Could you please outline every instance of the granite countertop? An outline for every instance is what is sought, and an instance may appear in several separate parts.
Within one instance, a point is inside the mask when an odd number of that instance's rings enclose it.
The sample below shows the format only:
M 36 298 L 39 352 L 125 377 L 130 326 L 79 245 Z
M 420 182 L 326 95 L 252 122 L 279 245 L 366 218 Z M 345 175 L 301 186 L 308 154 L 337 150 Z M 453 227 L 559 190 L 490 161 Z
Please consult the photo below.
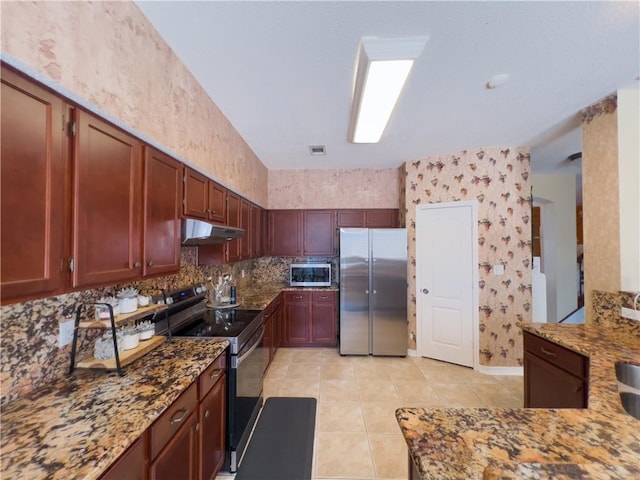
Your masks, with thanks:
M 175 338 L 164 343 L 124 369 L 125 377 L 120 377 L 114 372 L 76 370 L 74 374 L 6 405 L 2 408 L 1 469 L 3 478 L 86 480 L 98 478 L 228 346 L 227 342 Z
M 422 479 L 479 479 L 612 478 L 626 479 L 640 477 L 640 421 L 627 414 L 620 405 L 613 363 L 619 360 L 640 361 L 640 338 L 637 333 L 619 332 L 600 326 L 549 324 L 521 324 L 524 330 L 548 339 L 565 347 L 588 356 L 590 360 L 588 409 L 401 408 L 396 411 L 396 417 Z
M 252 285 L 249 289 L 243 289 L 238 292 L 238 302 L 243 309 L 251 309 L 264 310 L 282 291 L 338 291 L 338 286 L 326 287 L 291 287 L 286 284 L 263 284 L 257 283 Z

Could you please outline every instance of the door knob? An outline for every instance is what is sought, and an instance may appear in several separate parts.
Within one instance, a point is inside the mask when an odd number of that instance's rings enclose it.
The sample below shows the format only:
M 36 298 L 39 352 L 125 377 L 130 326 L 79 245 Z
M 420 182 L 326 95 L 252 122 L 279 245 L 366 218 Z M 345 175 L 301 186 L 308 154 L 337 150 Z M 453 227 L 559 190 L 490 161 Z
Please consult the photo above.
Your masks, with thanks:
M 428 294 L 429 292 L 430 291 L 426 288 L 423 288 L 422 291 L 423 294 Z
M 153 266 L 153 262 L 154 261 L 150 260 L 147 262 L 147 266 L 151 267 Z
M 141 262 L 137 261 L 134 264 L 134 268 L 138 268 L 141 267 Z

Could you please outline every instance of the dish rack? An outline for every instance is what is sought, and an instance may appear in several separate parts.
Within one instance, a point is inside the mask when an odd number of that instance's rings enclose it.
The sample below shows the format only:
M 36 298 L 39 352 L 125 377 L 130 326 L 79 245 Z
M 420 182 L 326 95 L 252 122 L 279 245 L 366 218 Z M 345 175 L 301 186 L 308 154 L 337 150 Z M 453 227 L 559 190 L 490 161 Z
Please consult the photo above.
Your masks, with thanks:
M 152 321 L 159 314 L 164 314 L 167 321 L 169 321 L 168 310 L 166 301 L 162 304 L 152 304 L 148 306 L 139 308 L 135 312 L 114 316 L 112 305 L 105 303 L 81 303 L 76 310 L 74 333 L 72 342 L 70 366 L 68 374 L 72 374 L 76 368 L 87 368 L 115 370 L 119 376 L 125 376 L 122 367 L 131 363 L 165 341 L 165 336 L 154 336 L 149 340 L 130 350 L 120 352 L 117 343 L 116 326 L 135 321 L 152 315 Z M 80 329 L 98 329 L 102 330 L 110 328 L 114 346 L 114 358 L 103 360 L 99 360 L 91 357 L 76 363 L 76 359 L 78 339 L 78 333 Z M 110 319 L 81 321 L 82 310 L 87 306 L 107 306 Z

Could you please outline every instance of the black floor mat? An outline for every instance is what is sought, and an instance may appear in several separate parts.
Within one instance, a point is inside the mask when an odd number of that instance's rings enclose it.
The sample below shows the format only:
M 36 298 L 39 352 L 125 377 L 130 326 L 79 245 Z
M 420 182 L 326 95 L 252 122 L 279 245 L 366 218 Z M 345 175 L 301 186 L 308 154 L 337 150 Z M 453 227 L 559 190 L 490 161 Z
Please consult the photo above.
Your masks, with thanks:
M 315 398 L 299 398 L 271 397 L 266 400 L 252 437 L 236 474 L 235 480 L 306 480 L 312 478 L 312 468 L 316 407 L 317 402 Z

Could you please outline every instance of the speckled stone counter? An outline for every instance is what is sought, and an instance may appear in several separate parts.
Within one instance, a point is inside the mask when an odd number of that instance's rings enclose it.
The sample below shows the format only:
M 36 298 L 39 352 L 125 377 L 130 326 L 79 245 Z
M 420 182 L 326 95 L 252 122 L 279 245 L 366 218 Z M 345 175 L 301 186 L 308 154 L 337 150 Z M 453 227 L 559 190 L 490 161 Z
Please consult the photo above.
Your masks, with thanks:
M 640 338 L 636 332 L 621 332 L 598 326 L 550 324 L 522 324 L 521 328 L 590 357 L 589 392 L 589 405 L 587 409 L 567 409 L 403 408 L 396 410 L 396 416 L 418 471 L 423 479 L 481 479 L 485 479 L 604 478 L 623 479 L 640 478 L 640 422 L 626 413 L 620 405 L 614 369 L 614 361 L 623 360 L 640 361 Z
M 2 411 L 2 479 L 94 479 L 99 477 L 160 415 L 228 346 L 228 342 L 182 339 L 174 339 L 161 345 L 143 357 L 124 368 L 125 376 L 121 377 L 114 373 L 77 370 L 73 375 L 6 405 Z
M 238 301 L 240 308 L 249 309 L 256 309 L 261 310 L 265 308 L 283 291 L 338 291 L 338 287 L 291 287 L 285 284 L 263 284 L 257 283 L 238 292 Z

